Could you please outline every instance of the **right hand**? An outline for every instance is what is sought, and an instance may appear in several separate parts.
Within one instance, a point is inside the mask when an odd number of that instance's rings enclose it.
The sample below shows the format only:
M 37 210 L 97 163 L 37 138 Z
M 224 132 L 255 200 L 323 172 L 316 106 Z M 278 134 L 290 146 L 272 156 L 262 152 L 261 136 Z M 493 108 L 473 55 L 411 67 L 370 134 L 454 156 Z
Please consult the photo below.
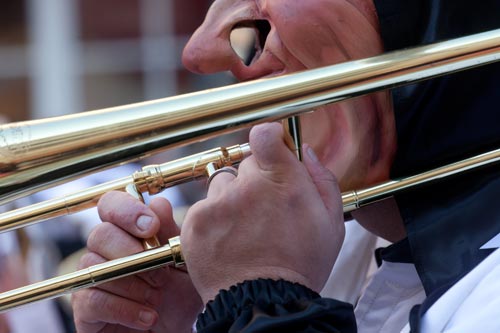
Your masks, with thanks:
M 183 222 L 181 237 L 183 253 L 193 282 L 204 302 L 214 299 L 219 292 L 246 280 L 264 279 L 285 280 L 299 283 L 317 292 L 321 290 L 327 280 L 341 247 L 345 232 L 341 196 L 336 180 L 332 173 L 323 166 L 310 148 L 306 145 L 303 164 L 285 143 L 285 136 L 282 126 L 276 123 L 256 125 L 250 132 L 249 142 L 253 153 L 239 165 L 237 176 L 226 172 L 219 173 L 210 183 L 206 199 L 197 202 L 190 208 Z
M 72 301 L 76 328 L 79 333 L 124 333 L 142 331 L 155 332 L 190 332 L 197 315 L 202 309 L 201 299 L 194 288 L 187 273 L 173 268 L 166 267 L 120 279 L 96 287 L 83 290 L 73 294 Z M 87 242 L 88 253 L 80 259 L 80 268 L 86 267 L 143 251 L 141 240 L 157 235 L 161 243 L 165 244 L 168 239 L 179 234 L 179 230 L 172 217 L 172 209 L 168 201 L 162 198 L 153 199 L 149 207 L 124 192 L 110 192 L 102 197 L 98 205 L 99 214 L 103 222 L 92 231 Z

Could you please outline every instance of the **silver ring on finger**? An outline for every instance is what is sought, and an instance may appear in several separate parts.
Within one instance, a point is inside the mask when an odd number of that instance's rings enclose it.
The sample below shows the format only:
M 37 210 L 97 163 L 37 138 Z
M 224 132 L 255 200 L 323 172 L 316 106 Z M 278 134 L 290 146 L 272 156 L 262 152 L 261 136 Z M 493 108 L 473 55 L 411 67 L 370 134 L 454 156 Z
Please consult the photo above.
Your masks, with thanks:
M 238 171 L 236 168 L 228 166 L 225 166 L 210 173 L 209 177 L 207 181 L 207 186 L 210 186 L 210 184 L 214 177 L 219 174 L 225 172 L 229 173 L 235 176 L 236 178 L 238 175 Z

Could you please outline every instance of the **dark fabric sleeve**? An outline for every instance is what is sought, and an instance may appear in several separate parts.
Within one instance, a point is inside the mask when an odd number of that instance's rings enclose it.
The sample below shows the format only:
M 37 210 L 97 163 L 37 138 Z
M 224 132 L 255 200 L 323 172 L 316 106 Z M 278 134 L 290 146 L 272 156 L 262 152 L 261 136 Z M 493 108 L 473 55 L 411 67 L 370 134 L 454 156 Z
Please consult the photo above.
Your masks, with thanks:
M 198 316 L 197 331 L 201 333 L 264 333 L 268 332 L 307 333 L 325 332 L 332 333 L 353 333 L 357 332 L 356 324 L 352 305 L 347 303 L 331 299 L 323 298 L 315 292 L 299 284 L 289 282 L 282 280 L 277 281 L 261 279 L 241 283 L 226 290 L 220 291 L 216 298 L 208 303 L 204 312 Z

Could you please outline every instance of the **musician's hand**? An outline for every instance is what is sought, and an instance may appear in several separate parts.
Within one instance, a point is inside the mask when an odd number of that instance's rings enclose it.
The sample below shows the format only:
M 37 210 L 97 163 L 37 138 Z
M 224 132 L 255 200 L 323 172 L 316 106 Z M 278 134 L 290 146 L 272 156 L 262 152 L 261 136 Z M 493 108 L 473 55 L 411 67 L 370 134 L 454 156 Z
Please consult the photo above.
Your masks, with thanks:
M 196 292 L 187 273 L 171 268 L 166 267 L 121 279 L 75 293 L 72 300 L 77 331 L 81 333 L 109 332 L 120 333 L 143 331 L 154 332 L 190 332 L 196 316 L 202 309 L 201 299 Z M 171 207 L 167 200 L 160 198 L 155 198 L 148 207 L 124 192 L 111 192 L 102 197 L 98 206 L 100 217 L 105 222 L 96 227 L 89 237 L 87 245 L 89 251 L 80 261 L 81 268 L 139 252 L 143 250 L 140 238 L 148 238 L 156 234 L 163 245 L 171 237 L 178 235 L 179 231 L 173 220 Z
M 255 126 L 250 135 L 250 144 L 253 154 L 240 165 L 237 177 L 227 172 L 221 172 L 214 177 L 209 187 L 207 199 L 196 203 L 188 212 L 182 227 L 181 238 L 184 253 L 192 281 L 205 302 L 214 298 L 220 289 L 227 289 L 232 285 L 248 279 L 265 278 L 284 279 L 302 284 L 319 292 L 328 278 L 344 237 L 343 216 L 340 193 L 334 176 L 316 160 L 314 153 L 305 148 L 304 163 L 300 163 L 284 142 L 282 127 L 276 123 Z

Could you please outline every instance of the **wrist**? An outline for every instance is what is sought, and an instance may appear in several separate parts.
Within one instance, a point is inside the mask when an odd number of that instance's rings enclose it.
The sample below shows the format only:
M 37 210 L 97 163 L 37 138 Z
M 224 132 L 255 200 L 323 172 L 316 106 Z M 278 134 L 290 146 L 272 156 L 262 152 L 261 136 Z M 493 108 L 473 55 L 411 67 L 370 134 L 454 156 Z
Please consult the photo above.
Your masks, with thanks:
M 211 284 L 206 281 L 211 279 L 205 279 L 203 286 L 196 287 L 204 304 L 206 304 L 213 300 L 222 290 L 230 290 L 234 286 L 238 286 L 249 281 L 286 281 L 290 283 L 302 285 L 319 293 L 319 290 L 313 286 L 309 279 L 293 270 L 288 269 L 281 267 L 272 267 L 262 268 L 257 269 L 247 269 L 245 273 L 240 272 L 237 279 L 233 274 L 227 274 L 226 276 L 218 275 L 217 278 L 212 280 L 217 282 Z
M 204 312 L 199 315 L 197 323 L 198 330 L 203 327 L 216 325 L 221 328 L 230 324 L 244 313 L 253 311 L 254 307 L 265 308 L 277 308 L 283 306 L 301 308 L 301 301 L 306 300 L 319 299 L 320 295 L 312 290 L 300 284 L 283 280 L 261 279 L 248 280 L 230 287 L 228 290 L 220 290 L 215 298 L 207 303 Z

